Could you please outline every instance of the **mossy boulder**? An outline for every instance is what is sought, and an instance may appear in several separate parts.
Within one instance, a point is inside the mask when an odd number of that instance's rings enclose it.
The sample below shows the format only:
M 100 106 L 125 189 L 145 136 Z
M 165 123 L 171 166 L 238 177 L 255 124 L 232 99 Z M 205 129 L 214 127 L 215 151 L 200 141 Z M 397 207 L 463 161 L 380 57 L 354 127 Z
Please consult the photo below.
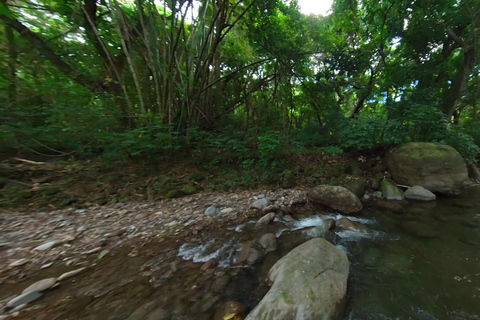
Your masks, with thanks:
M 359 198 L 363 197 L 365 193 L 365 186 L 366 184 L 364 178 L 359 176 L 344 175 L 340 177 L 332 180 L 330 184 L 334 185 L 338 185 L 346 188 L 354 194 Z
M 165 196 L 168 200 L 169 199 L 179 198 L 185 195 L 183 191 L 178 189 L 174 189 L 169 191 L 168 191 Z
M 344 213 L 349 214 L 358 212 L 362 210 L 363 206 L 357 196 L 347 189 L 340 186 L 321 185 L 314 188 L 307 193 L 308 200 L 312 203 L 327 206 L 334 209 Z
M 396 185 L 391 179 L 383 179 L 380 183 L 380 190 L 382 193 L 383 197 L 387 200 L 397 200 L 399 201 L 404 199 L 403 193 Z
M 295 186 L 296 182 L 296 178 L 294 174 L 290 172 L 286 172 L 284 176 L 282 182 L 282 187 L 285 188 L 291 188 Z
M 186 195 L 190 195 L 194 194 L 198 192 L 198 190 L 195 186 L 191 184 L 187 184 L 180 190 Z
M 388 169 L 395 181 L 399 184 L 410 186 L 418 185 L 423 187 L 430 191 L 445 194 L 458 194 L 467 186 L 471 184 L 468 175 L 468 171 L 465 162 L 459 153 L 453 148 L 449 146 L 436 143 L 411 143 L 394 150 L 388 153 L 386 157 L 386 161 Z

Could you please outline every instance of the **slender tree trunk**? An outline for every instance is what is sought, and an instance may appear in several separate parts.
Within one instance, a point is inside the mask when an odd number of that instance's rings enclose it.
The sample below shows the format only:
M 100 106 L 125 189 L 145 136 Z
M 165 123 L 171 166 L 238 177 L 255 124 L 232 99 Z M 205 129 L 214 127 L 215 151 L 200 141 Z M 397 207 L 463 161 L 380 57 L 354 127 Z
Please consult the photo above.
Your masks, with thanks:
M 442 106 L 442 110 L 446 115 L 448 120 L 450 121 L 456 109 L 458 103 L 466 86 L 467 81 L 469 76 L 473 69 L 475 61 L 477 51 L 474 45 L 466 49 L 462 60 L 458 69 L 457 73 L 452 82 L 450 89 L 446 92 Z

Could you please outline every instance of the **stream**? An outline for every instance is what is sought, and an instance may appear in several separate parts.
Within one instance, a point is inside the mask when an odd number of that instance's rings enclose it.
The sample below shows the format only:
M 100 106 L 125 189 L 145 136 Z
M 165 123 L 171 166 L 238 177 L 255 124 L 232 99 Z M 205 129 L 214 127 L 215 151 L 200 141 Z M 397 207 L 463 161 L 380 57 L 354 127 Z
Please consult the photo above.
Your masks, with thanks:
M 277 217 L 270 225 L 255 229 L 255 219 L 243 224 L 191 236 L 188 241 L 170 240 L 146 245 L 137 256 L 128 257 L 128 248 L 100 261 L 90 271 L 53 290 L 18 315 L 15 319 L 126 319 L 130 320 L 187 319 L 215 319 L 215 311 L 225 302 L 234 300 L 244 304 L 249 311 L 259 302 L 269 289 L 263 280 L 273 264 L 299 244 L 325 233 L 325 237 L 346 252 L 351 263 L 346 314 L 347 320 L 380 319 L 480 319 L 480 187 L 473 187 L 459 197 L 441 197 L 431 203 L 411 202 L 389 208 L 367 203 L 362 213 L 347 218 L 367 226 L 369 230 L 327 231 L 326 220 L 344 217 L 336 213 L 298 217 L 292 222 Z M 244 243 L 257 239 L 265 233 L 274 233 L 277 239 L 277 250 L 269 253 L 259 262 L 250 267 L 238 266 L 237 259 Z M 55 268 L 51 268 L 21 286 L 7 283 L 0 286 L 0 299 L 36 281 L 59 272 Z M 201 271 L 201 265 L 213 258 L 218 261 L 217 267 Z

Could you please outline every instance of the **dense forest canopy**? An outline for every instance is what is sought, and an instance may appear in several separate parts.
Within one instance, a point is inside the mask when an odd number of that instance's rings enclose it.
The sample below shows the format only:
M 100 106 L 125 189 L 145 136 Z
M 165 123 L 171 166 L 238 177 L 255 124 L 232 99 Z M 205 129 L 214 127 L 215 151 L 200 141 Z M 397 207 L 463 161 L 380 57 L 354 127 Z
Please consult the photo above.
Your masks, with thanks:
M 10 154 L 20 151 L 55 154 L 73 153 L 79 156 L 97 154 L 118 158 L 173 156 L 181 151 L 220 148 L 224 155 L 254 154 L 265 163 L 284 153 L 321 149 L 334 153 L 346 150 L 362 150 L 414 141 L 439 141 L 455 146 L 470 163 L 476 160 L 480 146 L 479 103 L 480 67 L 479 63 L 480 1 L 473 0 L 336 0 L 328 16 L 301 14 L 297 1 L 275 0 L 1 0 L 0 131 L 1 151 Z

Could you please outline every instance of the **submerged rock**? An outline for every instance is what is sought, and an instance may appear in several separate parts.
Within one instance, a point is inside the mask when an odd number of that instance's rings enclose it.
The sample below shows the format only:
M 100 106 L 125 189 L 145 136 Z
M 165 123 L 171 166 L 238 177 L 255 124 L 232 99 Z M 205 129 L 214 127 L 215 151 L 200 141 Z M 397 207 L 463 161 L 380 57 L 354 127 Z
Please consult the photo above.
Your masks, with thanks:
M 24 258 L 22 259 L 20 259 L 13 262 L 9 264 L 9 267 L 15 267 L 23 265 L 28 263 L 29 261 L 30 263 L 30 259 Z
M 244 313 L 245 315 L 246 308 L 244 305 L 236 301 L 229 301 L 225 303 L 216 311 L 214 318 L 214 320 L 239 320 L 243 319 Z
M 428 190 L 420 186 L 414 186 L 412 187 L 407 189 L 404 193 L 404 197 L 408 199 L 415 200 L 427 201 L 431 201 L 436 199 L 436 195 L 431 192 Z
M 449 146 L 436 143 L 411 143 L 394 150 L 387 155 L 387 166 L 395 181 L 400 184 L 411 186 L 417 185 L 425 188 L 431 191 L 446 194 L 458 194 L 467 186 L 471 184 L 468 175 L 467 167 L 461 155 L 453 148 Z
M 363 208 L 362 204 L 358 198 L 352 192 L 347 189 L 343 187 L 337 186 L 321 185 L 314 188 L 308 192 L 307 197 L 311 202 L 319 204 L 328 206 L 334 209 L 342 212 L 347 214 L 359 212 Z
M 30 291 L 21 294 L 8 302 L 5 307 L 8 310 L 10 310 L 21 305 L 30 303 L 31 302 L 36 300 L 41 297 L 44 294 L 38 291 Z
M 271 233 L 266 233 L 268 234 L 265 234 L 260 238 L 258 242 L 267 253 L 275 251 L 277 247 L 277 243 L 275 235 Z
M 369 228 L 362 224 L 357 222 L 351 221 L 350 219 L 346 218 L 342 218 L 338 220 L 337 220 L 335 224 L 338 227 L 344 230 L 350 229 L 351 230 L 368 230 Z
M 244 243 L 242 248 L 238 256 L 238 264 L 247 264 L 252 265 L 260 261 L 264 258 L 265 254 L 265 252 L 261 246 L 259 244 L 252 241 L 251 241 Z
M 345 300 L 349 270 L 349 263 L 345 252 L 323 239 L 317 238 L 308 241 L 297 247 L 277 262 L 269 271 L 268 279 L 273 285 L 265 296 L 245 320 L 265 320 L 269 319 L 282 320 L 300 319 L 304 320 L 329 319 L 338 319 L 344 314 Z
M 403 193 L 402 192 L 391 179 L 385 179 L 381 181 L 380 186 L 380 190 L 383 196 L 386 200 L 395 200 L 399 201 L 404 199 Z

